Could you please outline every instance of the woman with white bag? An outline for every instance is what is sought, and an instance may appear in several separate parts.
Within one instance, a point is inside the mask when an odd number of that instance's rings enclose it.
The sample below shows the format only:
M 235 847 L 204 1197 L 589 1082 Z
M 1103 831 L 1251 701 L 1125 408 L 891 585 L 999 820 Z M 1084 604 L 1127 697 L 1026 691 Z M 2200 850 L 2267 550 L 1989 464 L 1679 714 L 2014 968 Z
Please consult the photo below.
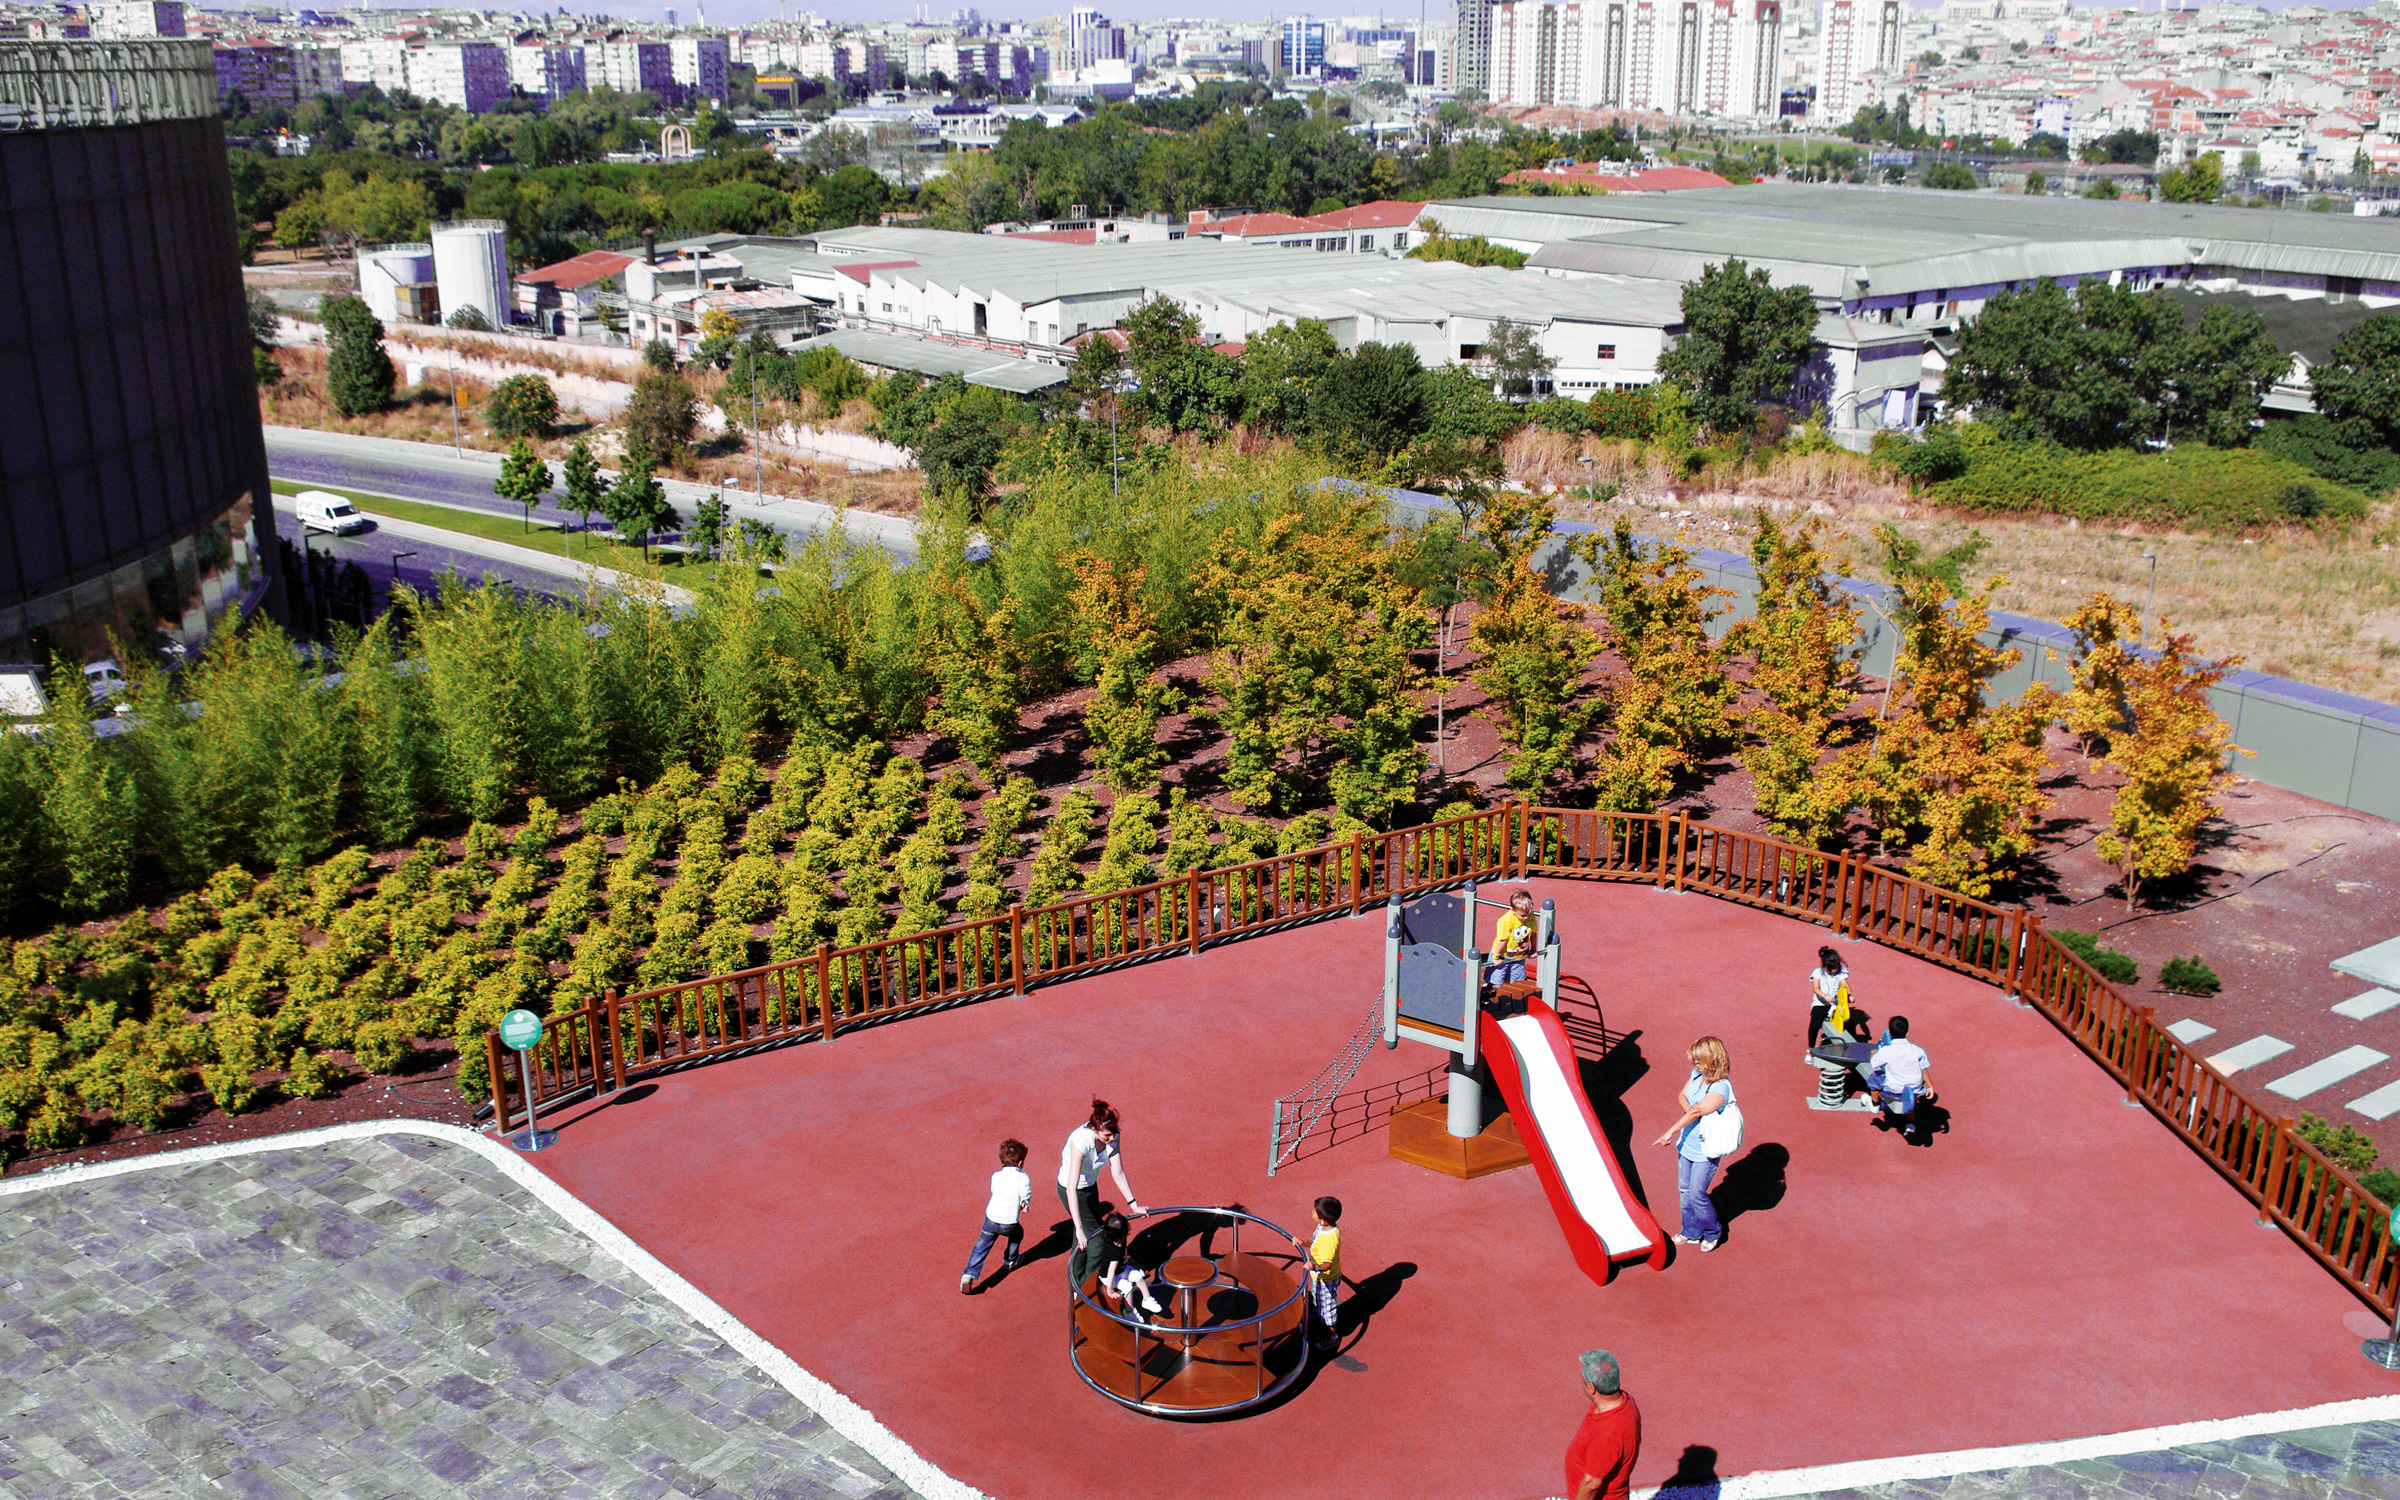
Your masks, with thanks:
M 1719 1160 L 1740 1149 L 1742 1120 L 1730 1080 L 1730 1060 L 1725 1045 L 1719 1037 L 1706 1036 L 1693 1043 L 1686 1054 L 1693 1070 L 1680 1098 L 1685 1113 L 1654 1142 L 1677 1147 L 1682 1232 L 1675 1236 L 1677 1243 L 1697 1245 L 1702 1252 L 1715 1250 L 1724 1232 L 1708 1193 Z

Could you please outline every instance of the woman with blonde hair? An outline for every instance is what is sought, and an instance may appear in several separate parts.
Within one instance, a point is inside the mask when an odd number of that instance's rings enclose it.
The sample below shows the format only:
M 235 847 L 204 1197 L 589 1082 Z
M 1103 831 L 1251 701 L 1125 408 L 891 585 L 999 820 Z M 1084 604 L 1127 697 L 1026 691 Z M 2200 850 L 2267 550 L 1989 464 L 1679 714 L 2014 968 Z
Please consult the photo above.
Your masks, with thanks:
M 1734 1103 L 1728 1052 L 1722 1040 L 1714 1035 L 1700 1038 L 1686 1052 L 1692 1071 L 1680 1098 L 1685 1112 L 1654 1143 L 1676 1145 L 1682 1232 L 1674 1237 L 1679 1244 L 1695 1244 L 1703 1252 L 1715 1250 L 1724 1232 L 1708 1193 L 1718 1162 L 1708 1154 L 1700 1129 L 1701 1119 Z

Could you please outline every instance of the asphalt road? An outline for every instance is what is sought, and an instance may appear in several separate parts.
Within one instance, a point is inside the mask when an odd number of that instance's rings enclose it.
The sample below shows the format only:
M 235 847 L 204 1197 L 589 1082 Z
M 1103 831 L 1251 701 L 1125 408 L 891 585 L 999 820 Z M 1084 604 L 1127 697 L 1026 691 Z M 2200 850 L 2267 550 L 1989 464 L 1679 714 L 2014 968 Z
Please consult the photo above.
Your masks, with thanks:
M 458 547 L 402 538 L 378 527 L 346 537 L 312 532 L 306 542 L 312 551 L 328 554 L 344 562 L 356 562 L 369 574 L 378 611 L 386 606 L 394 579 L 420 592 L 431 592 L 445 575 L 453 573 L 470 584 L 492 575 L 536 594 L 580 597 L 582 584 L 572 577 L 480 556 L 470 548 L 477 539 L 464 537 Z M 277 535 L 299 546 L 302 527 L 287 507 L 289 497 L 277 496 Z
M 275 479 L 457 505 L 515 518 L 525 514 L 519 506 L 494 494 L 499 458 L 469 449 L 462 455 L 440 446 L 269 426 L 266 433 L 270 472 Z M 730 488 L 724 492 L 732 517 L 765 520 L 797 545 L 838 521 L 858 540 L 882 547 L 902 563 L 915 559 L 915 524 L 901 518 L 862 512 L 843 512 L 806 500 L 772 497 L 764 501 Z M 712 490 L 707 486 L 665 480 L 666 495 L 686 518 Z M 535 521 L 572 527 L 580 524 L 574 514 L 557 509 L 555 492 L 534 511 Z M 594 516 L 594 527 L 606 524 Z

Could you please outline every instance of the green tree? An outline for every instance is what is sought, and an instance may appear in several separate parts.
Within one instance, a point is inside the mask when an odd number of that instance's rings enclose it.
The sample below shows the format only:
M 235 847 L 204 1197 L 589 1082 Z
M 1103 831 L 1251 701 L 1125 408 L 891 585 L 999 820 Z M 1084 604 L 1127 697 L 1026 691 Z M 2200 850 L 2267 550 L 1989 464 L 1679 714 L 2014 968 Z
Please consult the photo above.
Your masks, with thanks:
M 513 439 L 547 436 L 558 419 L 559 407 L 555 393 L 548 380 L 539 375 L 521 374 L 504 378 L 493 388 L 486 405 L 486 424 L 495 435 Z
M 1533 400 L 1539 383 L 1549 380 L 1555 364 L 1542 349 L 1538 330 L 1502 317 L 1493 323 L 1471 364 L 1479 377 L 1488 381 L 1505 400 L 1518 405 Z
M 320 313 L 328 338 L 328 398 L 343 416 L 359 416 L 383 410 L 391 406 L 396 372 L 383 346 L 382 327 L 362 299 L 352 295 L 327 299 Z
M 1379 461 L 1406 448 L 1426 427 L 1426 374 L 1413 347 L 1368 342 L 1327 368 L 1318 391 L 1317 422 L 1325 443 L 1337 451 L 1354 452 Z
M 1958 162 L 1937 162 L 1929 167 L 1924 178 L 1926 187 L 1939 190 L 1966 191 L 1976 190 L 1979 185 L 1972 169 Z
M 1134 403 L 1145 419 L 1184 432 L 1213 425 L 1239 408 L 1239 392 L 1229 360 L 1198 341 L 1199 318 L 1162 293 L 1134 307 L 1122 321 L 1127 340 L 1126 359 L 1137 380 Z
M 730 509 L 720 490 L 713 490 L 698 503 L 693 519 L 686 532 L 685 541 L 709 560 L 714 561 L 728 542 L 730 529 L 729 519 Z
M 872 225 L 880 221 L 886 190 L 882 179 L 864 165 L 841 166 L 817 186 L 816 203 L 820 227 L 835 228 L 857 225 Z
M 2310 370 L 2311 387 L 2320 413 L 2332 422 L 2342 441 L 2353 448 L 2400 448 L 2400 316 L 2386 310 L 2363 320 L 2335 341 L 2328 359 Z
M 1582 675 L 1598 651 L 1600 642 L 1550 592 L 1547 579 L 1533 564 L 1534 554 L 1550 533 L 1553 515 L 1548 501 L 1528 494 L 1505 491 L 1494 494 L 1473 518 L 1474 537 L 1496 561 L 1488 594 L 1474 620 L 1469 642 L 1483 657 L 1471 677 L 1487 696 L 1486 715 L 1493 720 L 1508 761 L 1508 785 L 1537 796 L 1572 765 L 1602 706 L 1594 701 L 1582 701 Z
M 1326 324 L 1313 318 L 1264 328 L 1247 341 L 1241 362 L 1240 403 L 1241 420 L 1270 431 L 1296 435 L 1308 430 L 1325 373 L 1343 357 Z
M 1002 753 L 1017 730 L 1025 700 L 1027 676 L 1024 645 L 1015 626 L 1017 600 L 1004 592 L 989 606 L 969 581 L 953 575 L 942 579 L 931 602 L 930 665 L 940 695 L 928 715 L 929 727 L 955 742 L 961 755 L 992 785 L 1000 782 Z
M 1726 673 L 1724 649 L 1708 628 L 1722 612 L 1726 591 L 1708 586 L 1685 547 L 1636 540 L 1629 520 L 1620 517 L 1610 537 L 1592 539 L 1577 549 L 1598 580 L 1610 643 L 1625 661 L 1624 671 L 1610 680 L 1612 738 L 1597 767 L 1605 805 L 1620 811 L 1648 811 L 1671 790 L 1674 775 L 1730 736 L 1729 708 L 1739 690 Z
M 654 534 L 673 525 L 678 515 L 667 499 L 663 485 L 655 478 L 647 456 L 629 447 L 627 460 L 615 484 L 605 493 L 604 512 L 620 535 L 638 539 L 647 557 L 649 541 Z
M 89 918 L 121 906 L 131 893 L 139 825 L 137 791 L 132 775 L 88 721 L 90 710 L 80 671 L 63 659 L 55 662 L 35 757 L 43 822 L 42 838 L 53 878 L 46 884 L 52 897 L 70 917 Z
M 2223 192 L 2223 159 L 2221 153 L 2212 151 L 2204 154 L 2187 166 L 2171 168 L 2157 175 L 2157 184 L 2161 196 L 2171 203 L 2211 203 Z
M 1747 425 L 1758 402 L 1784 400 L 1811 346 L 1817 316 L 1813 294 L 1803 285 L 1776 289 L 1767 271 L 1734 259 L 1704 268 L 1700 279 L 1684 286 L 1680 305 L 1685 333 L 1659 361 L 1660 376 L 1686 393 L 1696 414 L 1713 429 L 1726 433 Z
M 687 466 L 700 404 L 681 372 L 646 363 L 622 415 L 630 455 L 637 440 L 650 465 Z
M 525 527 L 529 532 L 531 517 L 551 487 L 551 474 L 547 464 L 526 438 L 518 437 L 505 456 L 494 486 L 496 494 L 519 504 L 525 510 Z
M 1114 790 L 1127 794 L 1149 783 L 1168 758 L 1157 737 L 1157 724 L 1173 698 L 1167 687 L 1153 681 L 1158 647 L 1157 618 L 1141 597 L 1148 574 L 1140 568 L 1122 569 L 1087 553 L 1069 560 L 1077 580 L 1071 604 L 1077 675 L 1095 688 L 1082 714 L 1085 730 L 1105 779 Z
M 561 488 L 565 505 L 579 513 L 579 528 L 588 532 L 590 515 L 596 511 L 606 513 L 605 496 L 606 490 L 600 465 L 586 441 L 579 438 L 571 447 L 562 465 Z

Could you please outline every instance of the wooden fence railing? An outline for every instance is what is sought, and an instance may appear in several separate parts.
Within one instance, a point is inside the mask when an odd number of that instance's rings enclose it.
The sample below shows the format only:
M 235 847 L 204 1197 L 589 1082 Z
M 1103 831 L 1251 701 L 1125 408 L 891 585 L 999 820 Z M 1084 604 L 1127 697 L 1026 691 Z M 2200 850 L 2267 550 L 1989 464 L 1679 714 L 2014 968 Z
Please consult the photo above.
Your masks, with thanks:
M 1718 897 L 1813 922 L 1982 978 L 2031 1004 L 2154 1114 L 2380 1314 L 2391 1315 L 2400 1280 L 2387 1209 L 2350 1174 L 2298 1135 L 2293 1118 L 2268 1116 L 2056 938 L 2026 909 L 1996 907 L 1853 858 L 1669 814 L 1625 814 L 1512 805 L 1417 827 L 999 914 L 735 973 L 604 999 L 550 1018 L 530 1061 L 537 1104 L 613 1089 L 661 1068 L 807 1037 L 832 1041 L 840 1031 L 936 1007 L 1003 994 L 1364 908 L 1474 879 L 1540 876 L 1633 881 Z M 495 1033 L 486 1037 L 495 1121 L 505 1131 L 524 1119 L 524 1094 Z

